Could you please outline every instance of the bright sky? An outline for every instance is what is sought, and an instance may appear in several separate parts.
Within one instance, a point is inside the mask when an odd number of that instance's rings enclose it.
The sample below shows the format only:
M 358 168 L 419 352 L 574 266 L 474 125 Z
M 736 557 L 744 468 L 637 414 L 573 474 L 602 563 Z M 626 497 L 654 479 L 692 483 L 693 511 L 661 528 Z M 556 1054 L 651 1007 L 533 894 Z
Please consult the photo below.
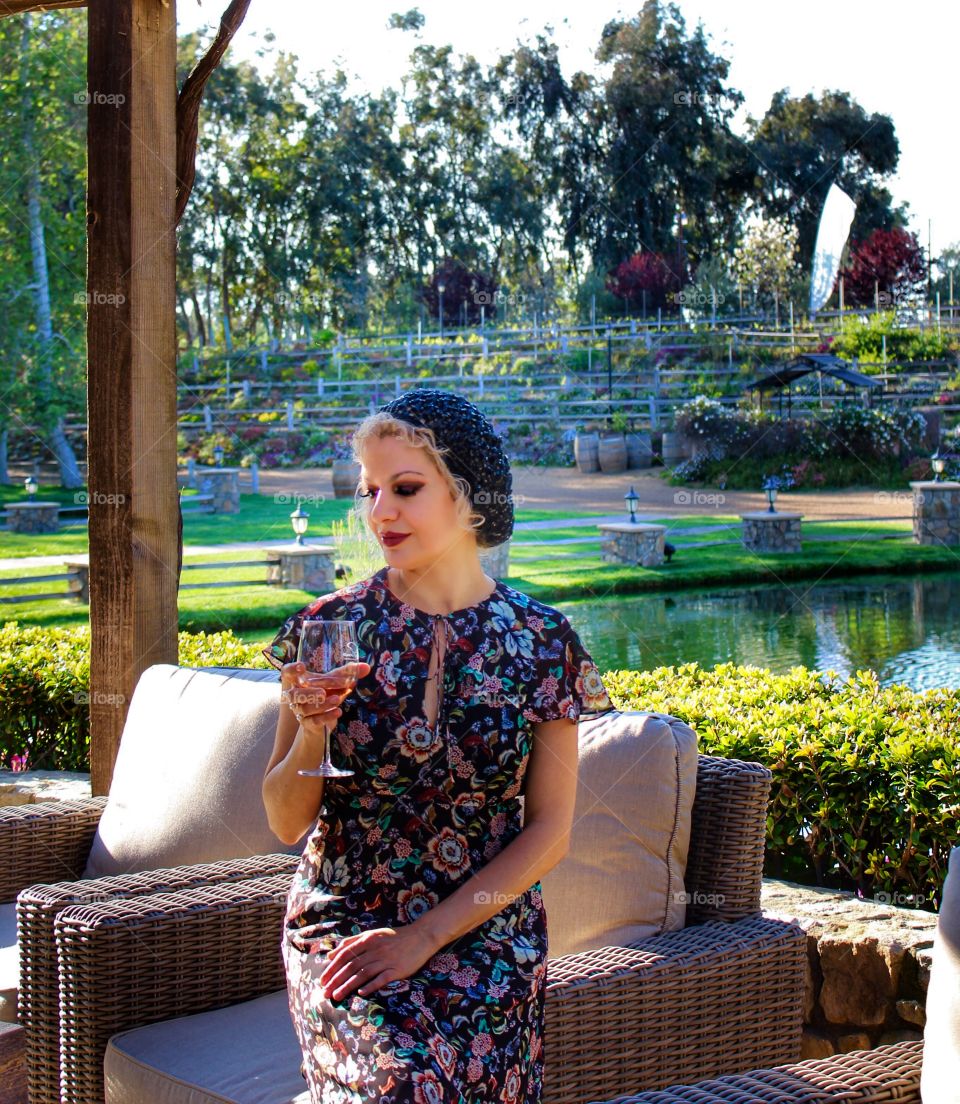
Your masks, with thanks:
M 926 249 L 930 224 L 934 257 L 947 244 L 960 242 L 960 212 L 953 172 L 959 167 L 951 115 L 960 24 L 960 5 L 946 1 L 907 8 L 897 1 L 806 0 L 803 5 L 764 0 L 678 0 L 689 31 L 701 20 L 716 52 L 732 61 L 729 82 L 747 97 L 741 113 L 762 117 L 774 92 L 785 85 L 795 96 L 830 88 L 849 92 L 866 111 L 891 115 L 900 144 L 900 170 L 889 186 L 896 200 L 909 202 L 912 228 Z M 387 30 L 388 15 L 413 8 L 415 0 L 356 0 L 352 5 L 308 0 L 254 0 L 232 50 L 252 60 L 268 29 L 276 34 L 276 47 L 299 56 L 303 69 L 331 71 L 337 64 L 372 91 L 389 84 L 399 89 L 407 58 L 416 41 L 412 34 Z M 437 45 L 450 44 L 486 63 L 552 24 L 566 74 L 596 68 L 593 54 L 603 25 L 612 18 L 633 16 L 642 5 L 562 0 L 528 0 L 522 5 L 504 0 L 465 4 L 442 0 L 422 0 L 417 5 L 426 18 L 421 40 Z M 178 17 L 181 32 L 217 22 L 227 0 L 179 0 Z

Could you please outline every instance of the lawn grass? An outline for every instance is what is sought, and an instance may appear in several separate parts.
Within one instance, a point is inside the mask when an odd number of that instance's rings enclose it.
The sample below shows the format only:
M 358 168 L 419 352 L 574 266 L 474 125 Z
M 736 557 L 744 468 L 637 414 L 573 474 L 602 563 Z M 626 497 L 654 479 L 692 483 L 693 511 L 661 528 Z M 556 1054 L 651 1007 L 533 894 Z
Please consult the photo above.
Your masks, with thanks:
M 737 545 L 680 550 L 671 563 L 649 569 L 599 563 L 599 545 L 562 546 L 550 550 L 549 557 L 533 549 L 515 550 L 507 580 L 510 585 L 546 603 L 657 591 L 749 584 L 785 584 L 803 580 L 812 583 L 831 579 L 872 574 L 906 574 L 960 569 L 960 551 L 905 543 L 856 541 L 806 542 L 800 554 L 754 554 Z M 179 628 L 190 631 L 221 631 L 228 627 L 252 640 L 264 639 L 258 630 L 275 632 L 286 617 L 316 596 L 301 590 L 281 590 L 265 586 L 180 591 L 179 601 Z M 49 625 L 83 624 L 88 620 L 88 608 L 70 600 L 14 605 L 0 611 L 0 618 Z M 212 571 L 216 578 L 245 576 L 253 569 L 247 567 Z M 202 581 L 207 572 L 189 572 L 186 581 Z
M 600 563 L 600 535 L 594 527 L 561 524 L 572 516 L 600 517 L 600 511 L 518 508 L 517 521 L 557 521 L 558 525 L 536 530 L 517 530 L 512 543 L 509 584 L 547 602 L 651 591 L 752 583 L 774 583 L 888 572 L 900 573 L 955 569 L 960 565 L 960 551 L 916 546 L 911 542 L 866 540 L 881 534 L 898 533 L 907 538 L 912 528 L 909 521 L 804 522 L 805 545 L 799 554 L 757 556 L 739 544 L 740 518 L 733 515 L 699 515 L 657 519 L 678 551 L 672 562 L 653 570 Z M 185 571 L 182 583 L 223 582 L 261 577 L 264 573 L 262 553 L 257 549 L 190 554 L 190 547 L 271 540 L 284 545 L 293 539 L 288 517 L 295 504 L 293 495 L 243 495 L 239 515 L 187 514 L 184 519 L 185 563 L 250 560 L 240 567 Z M 263 585 L 180 590 L 180 629 L 216 631 L 226 628 L 257 634 L 276 627 L 291 613 L 315 596 L 304 591 L 283 591 Z M 87 551 L 87 530 L 79 527 L 43 537 L 0 532 L 0 559 L 39 555 L 68 556 Z M 70 598 L 0 605 L 0 619 L 50 625 L 82 624 L 88 621 L 88 608 Z M 304 503 L 311 516 L 308 540 L 330 539 L 333 521 L 345 521 L 353 500 L 319 496 Z M 57 573 L 58 567 L 0 569 L 0 579 Z M 39 582 L 20 585 L 16 592 L 26 595 L 66 589 L 65 583 Z M 44 487 L 40 496 L 72 504 L 80 492 Z M 0 487 L 0 503 L 23 498 L 18 487 Z M 544 541 L 591 537 L 583 543 L 550 545 Z M 711 540 L 730 542 L 714 547 L 686 547 Z
M 293 495 L 284 493 L 271 496 L 240 494 L 240 512 L 234 515 L 184 512 L 184 545 L 215 545 L 267 541 L 288 542 L 293 537 L 289 516 L 297 504 Z M 18 534 L 0 528 L 0 559 L 41 556 L 86 554 L 89 550 L 86 526 L 71 527 L 54 534 Z M 338 499 L 328 496 L 322 501 L 303 495 L 303 508 L 310 516 L 308 538 L 320 539 L 331 535 L 333 521 L 344 521 L 353 503 L 353 499 Z M 561 520 L 574 516 L 597 516 L 596 511 L 564 509 L 523 509 L 517 511 L 517 521 Z M 58 501 L 65 505 L 74 505 L 82 492 L 43 487 L 37 499 Z M 21 488 L 0 485 L 0 508 L 25 498 Z M 184 491 L 185 503 L 194 492 Z M 569 535 L 576 535 L 575 526 Z

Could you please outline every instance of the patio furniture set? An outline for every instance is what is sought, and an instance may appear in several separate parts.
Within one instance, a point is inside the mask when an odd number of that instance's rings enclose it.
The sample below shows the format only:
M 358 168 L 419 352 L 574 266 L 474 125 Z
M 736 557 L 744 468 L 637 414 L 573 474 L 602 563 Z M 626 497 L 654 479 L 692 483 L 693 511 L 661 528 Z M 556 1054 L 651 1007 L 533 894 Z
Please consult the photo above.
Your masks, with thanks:
M 284 901 L 302 847 L 282 848 L 267 826 L 259 788 L 273 742 L 279 706 L 277 672 L 157 665 L 144 672 L 131 701 L 109 797 L 0 808 L 0 948 L 0 1013 L 20 1026 L 0 1024 L 0 1103 L 24 1101 L 23 1066 L 30 1104 L 309 1104 L 288 1007 L 279 945 Z M 541 882 L 551 930 L 546 1006 L 544 1104 L 708 1102 L 919 1101 L 924 1044 L 913 1042 L 799 1063 L 807 936 L 797 924 L 761 914 L 760 895 L 770 771 L 760 765 L 698 754 L 695 734 L 678 720 L 658 714 L 619 711 L 580 721 L 580 783 L 570 852 Z M 936 1059 L 925 1059 L 923 1103 L 960 1099 L 958 1073 L 960 873 L 944 903 L 928 1006 L 927 1048 L 937 1031 Z M 945 1004 L 937 1028 L 931 1002 Z M 10 1057 L 22 1038 L 26 1057 Z

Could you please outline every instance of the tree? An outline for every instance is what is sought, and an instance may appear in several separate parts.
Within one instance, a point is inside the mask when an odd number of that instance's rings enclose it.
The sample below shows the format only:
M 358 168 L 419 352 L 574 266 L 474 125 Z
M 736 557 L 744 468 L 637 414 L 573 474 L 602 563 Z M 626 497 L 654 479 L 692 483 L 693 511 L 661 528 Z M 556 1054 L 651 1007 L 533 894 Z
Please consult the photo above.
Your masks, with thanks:
M 447 257 L 440 264 L 422 291 L 423 299 L 432 315 L 439 318 L 441 306 L 440 286 L 443 286 L 442 304 L 443 324 L 451 320 L 455 325 L 465 313 L 467 324 L 478 324 L 481 318 L 481 307 L 486 320 L 494 316 L 498 299 L 496 282 L 489 274 L 471 269 L 457 258 Z
M 831 184 L 836 182 L 858 205 L 851 234 L 864 238 L 874 227 L 890 228 L 905 222 L 904 210 L 892 208 L 891 196 L 881 183 L 897 169 L 899 146 L 891 117 L 880 113 L 868 113 L 845 92 L 825 90 L 818 99 L 811 94 L 792 99 L 785 88 L 775 93 L 763 120 L 748 119 L 750 153 L 753 160 L 754 188 L 760 212 L 767 217 L 781 219 L 798 228 L 798 261 L 805 272 L 810 270 L 820 215 Z
M 733 257 L 733 270 L 740 282 L 753 290 L 755 297 L 760 304 L 772 304 L 778 297 L 782 298 L 797 275 L 796 260 L 798 233 L 795 228 L 775 219 L 755 220 L 748 228 Z
M 647 310 L 656 310 L 676 301 L 676 294 L 681 286 L 681 279 L 677 271 L 676 258 L 668 259 L 659 253 L 644 252 L 635 254 L 619 264 L 606 282 L 606 289 L 634 309 L 645 306 Z
M 588 218 L 594 262 L 613 261 L 639 249 L 667 254 L 677 249 L 680 220 L 686 215 L 686 248 L 692 261 L 729 235 L 736 223 L 740 204 L 738 180 L 741 151 L 728 126 L 743 97 L 726 83 L 730 63 L 710 50 L 701 24 L 690 34 L 676 5 L 646 0 L 638 17 L 627 21 L 613 20 L 605 26 L 595 57 L 612 69 L 603 86 L 602 196 Z
M 867 306 L 873 305 L 879 300 L 882 306 L 909 300 L 922 294 L 927 280 L 927 266 L 923 251 L 915 235 L 901 228 L 889 230 L 875 230 L 865 241 L 852 243 L 849 262 L 843 271 L 845 301 L 852 305 Z
M 0 414 L 0 458 L 5 454 L 8 427 L 32 427 L 41 448 L 58 462 L 62 486 L 73 488 L 83 485 L 75 456 L 64 429 L 64 414 L 71 409 L 82 409 L 85 323 L 85 88 L 78 86 L 76 74 L 85 72 L 84 19 L 73 12 L 0 19 L 0 188 L 2 216 L 0 231 L 0 300 L 10 305 L 0 325 L 0 359 L 15 391 L 5 392 Z
M 701 25 L 690 34 L 676 5 L 647 0 L 638 16 L 629 20 L 613 20 L 605 26 L 595 56 L 609 71 L 604 80 L 579 72 L 567 80 L 560 69 L 556 45 L 543 36 L 501 58 L 495 70 L 501 88 L 505 115 L 517 129 L 525 156 L 542 175 L 547 187 L 544 201 L 559 224 L 559 234 L 572 266 L 607 270 L 636 252 L 676 253 L 680 216 L 686 215 L 685 247 L 692 262 L 708 251 L 733 247 L 744 195 L 754 179 L 742 144 L 730 131 L 729 122 L 743 97 L 726 84 L 729 63 L 710 49 Z
M 934 293 L 939 292 L 942 305 L 953 305 L 960 296 L 960 242 L 955 242 L 943 249 L 935 261 L 937 276 L 933 283 L 932 289 Z

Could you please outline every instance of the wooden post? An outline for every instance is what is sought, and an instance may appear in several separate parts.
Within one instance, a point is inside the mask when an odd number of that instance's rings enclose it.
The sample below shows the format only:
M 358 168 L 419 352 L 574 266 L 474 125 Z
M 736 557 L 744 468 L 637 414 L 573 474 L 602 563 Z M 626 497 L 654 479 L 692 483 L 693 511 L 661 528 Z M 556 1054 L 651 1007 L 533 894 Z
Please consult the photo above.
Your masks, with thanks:
M 152 663 L 177 663 L 178 501 L 176 458 L 175 259 L 176 135 L 176 0 L 100 0 L 88 8 L 88 278 L 88 377 L 89 487 L 100 495 L 92 498 L 89 515 L 91 656 L 90 687 L 92 793 L 107 793 L 130 698 L 141 672 Z
M 0 1104 L 27 1104 L 28 1097 L 25 1053 L 26 1049 L 26 1031 L 20 1024 L 0 1023 Z

